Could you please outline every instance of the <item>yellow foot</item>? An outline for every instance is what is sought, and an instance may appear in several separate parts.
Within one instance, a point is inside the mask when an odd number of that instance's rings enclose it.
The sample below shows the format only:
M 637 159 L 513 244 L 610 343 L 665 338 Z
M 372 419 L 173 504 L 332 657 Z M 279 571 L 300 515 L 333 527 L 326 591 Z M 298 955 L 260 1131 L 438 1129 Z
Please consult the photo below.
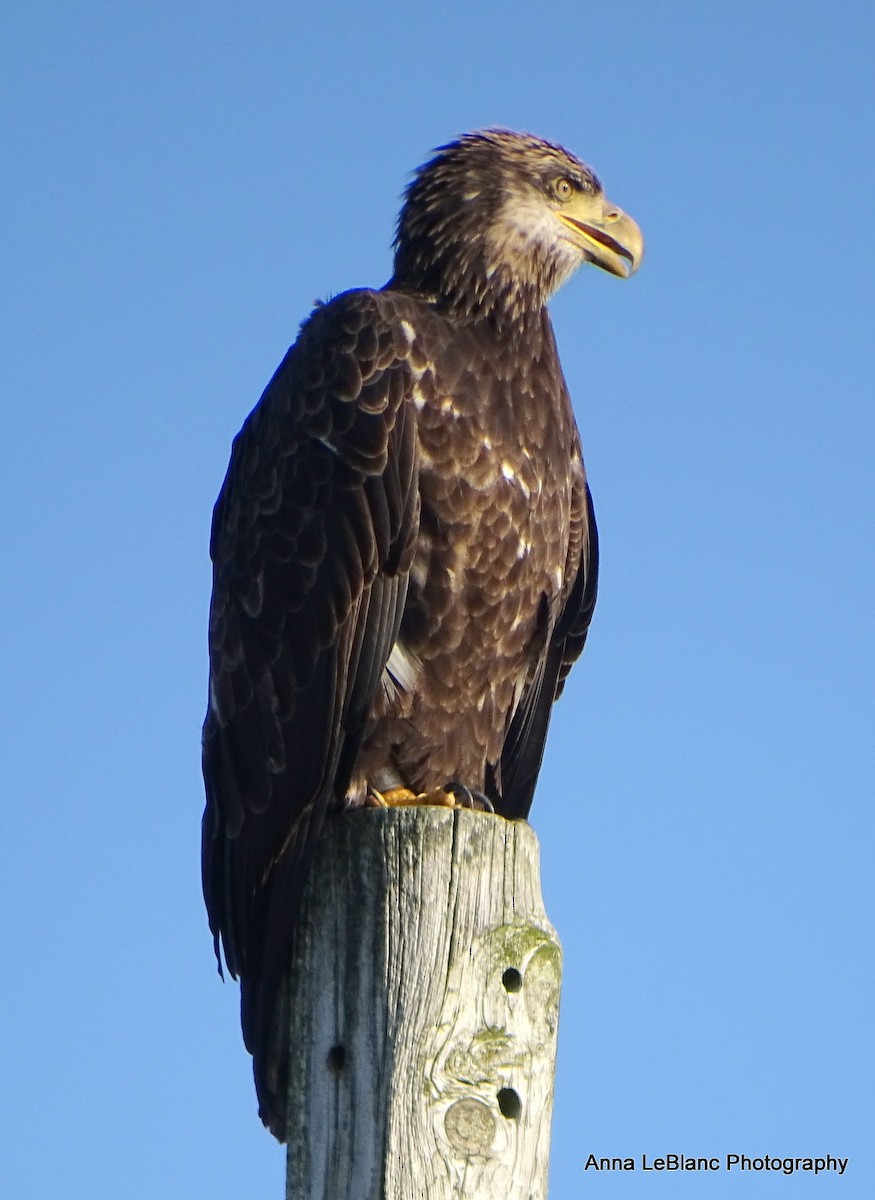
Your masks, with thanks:
M 396 787 L 380 793 L 374 789 L 369 790 L 367 800 L 367 806 L 380 807 L 395 807 L 425 805 L 435 805 L 445 807 L 456 807 L 456 798 L 452 793 L 439 789 L 430 792 L 417 794 L 404 787 Z
M 472 792 L 463 786 L 450 781 L 445 787 L 417 794 L 405 787 L 396 787 L 380 792 L 373 788 L 369 789 L 365 806 L 374 807 L 433 806 L 452 808 L 466 808 L 489 812 L 494 812 L 493 806 L 485 796 L 478 792 Z

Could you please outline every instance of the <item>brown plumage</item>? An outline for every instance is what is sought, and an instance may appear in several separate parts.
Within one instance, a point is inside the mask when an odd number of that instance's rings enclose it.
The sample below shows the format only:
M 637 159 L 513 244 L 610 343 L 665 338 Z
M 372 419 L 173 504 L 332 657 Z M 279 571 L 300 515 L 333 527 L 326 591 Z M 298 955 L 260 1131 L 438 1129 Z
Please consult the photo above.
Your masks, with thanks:
M 545 304 L 552 291 L 586 260 L 621 276 L 632 272 L 643 250 L 637 225 L 607 202 L 595 174 L 563 149 L 533 137 L 489 129 L 446 146 L 413 178 L 398 222 L 394 276 L 381 291 L 349 291 L 314 311 L 236 439 L 213 521 L 214 586 L 210 618 L 210 699 L 202 743 L 207 800 L 203 830 L 204 891 L 217 952 L 241 981 L 243 1030 L 254 1064 L 262 1118 L 279 1138 L 284 1132 L 286 1038 L 277 998 L 289 957 L 305 871 L 325 820 L 391 787 L 431 792 L 451 780 L 487 797 L 500 816 L 525 818 L 531 805 L 552 704 L 586 637 L 596 593 L 596 532 L 578 436 Z

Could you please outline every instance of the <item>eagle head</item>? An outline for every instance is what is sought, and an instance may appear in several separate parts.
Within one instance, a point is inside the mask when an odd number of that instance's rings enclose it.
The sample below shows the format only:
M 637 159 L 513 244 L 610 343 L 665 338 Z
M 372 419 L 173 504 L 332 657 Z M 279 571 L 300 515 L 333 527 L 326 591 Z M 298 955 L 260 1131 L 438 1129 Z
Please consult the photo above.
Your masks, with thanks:
M 395 266 L 391 287 L 418 292 L 455 316 L 473 318 L 503 313 L 513 317 L 540 310 L 555 290 L 587 261 L 619 277 L 629 277 L 643 258 L 643 236 L 635 221 L 607 199 L 596 173 L 562 147 L 534 136 L 497 129 L 471 132 L 437 150 L 433 158 L 418 170 L 406 191 L 395 238 Z

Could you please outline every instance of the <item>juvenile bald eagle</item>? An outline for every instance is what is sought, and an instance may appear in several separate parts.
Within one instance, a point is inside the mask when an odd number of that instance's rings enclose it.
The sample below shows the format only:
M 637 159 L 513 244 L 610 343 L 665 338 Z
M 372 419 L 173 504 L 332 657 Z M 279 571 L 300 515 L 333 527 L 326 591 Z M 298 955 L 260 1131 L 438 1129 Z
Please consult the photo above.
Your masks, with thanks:
M 593 171 L 557 145 L 526 135 L 487 129 L 446 145 L 413 177 L 399 216 L 393 276 L 381 290 L 353 290 L 315 308 L 238 436 L 213 517 L 209 704 L 202 741 L 207 802 L 203 826 L 203 883 L 211 930 L 231 974 L 241 980 L 243 1033 L 252 1054 L 262 1119 L 280 1139 L 284 1133 L 286 1039 L 276 1012 L 280 980 L 288 965 L 304 874 L 326 819 L 362 804 L 428 800 L 480 805 L 508 818 L 526 818 L 538 775 L 552 704 L 584 643 L 596 596 L 597 534 L 577 431 L 546 307 L 550 294 L 587 261 L 622 278 L 636 269 L 644 247 L 637 224 L 607 200 Z

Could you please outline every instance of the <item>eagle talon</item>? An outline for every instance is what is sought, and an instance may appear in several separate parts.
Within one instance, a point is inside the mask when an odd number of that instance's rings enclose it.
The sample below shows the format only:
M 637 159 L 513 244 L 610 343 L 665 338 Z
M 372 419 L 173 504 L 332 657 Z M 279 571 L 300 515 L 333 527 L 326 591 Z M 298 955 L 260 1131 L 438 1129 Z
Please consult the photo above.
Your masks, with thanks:
M 473 791 L 457 781 L 451 780 L 444 784 L 443 791 L 454 797 L 456 807 L 466 808 L 475 811 L 482 811 L 494 814 L 495 810 L 489 799 L 482 793 L 478 791 Z

